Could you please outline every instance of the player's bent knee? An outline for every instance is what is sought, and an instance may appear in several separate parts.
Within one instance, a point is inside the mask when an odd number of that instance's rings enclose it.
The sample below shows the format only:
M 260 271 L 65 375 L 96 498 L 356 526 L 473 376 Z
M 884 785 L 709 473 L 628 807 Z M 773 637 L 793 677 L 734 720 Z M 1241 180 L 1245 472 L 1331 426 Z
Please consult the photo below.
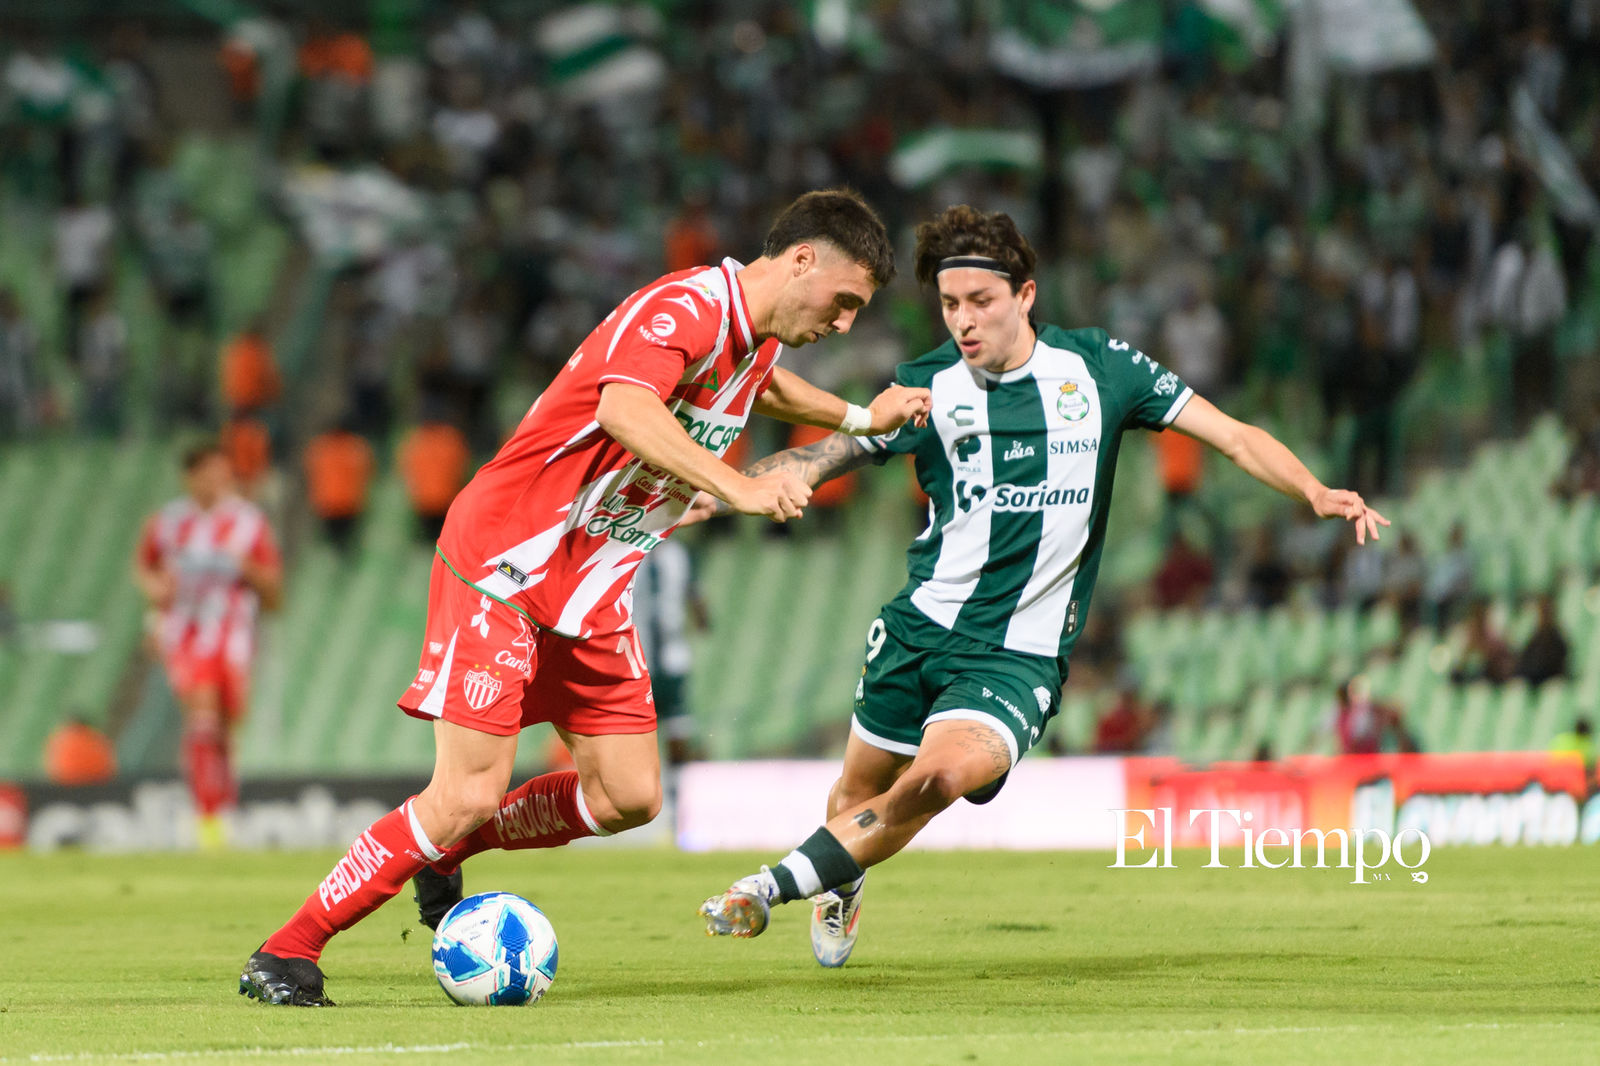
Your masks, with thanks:
M 907 773 L 895 790 L 911 807 L 914 814 L 941 810 L 955 803 L 967 789 L 965 782 L 967 777 L 958 766 L 932 766 L 921 768 L 914 768 Z
M 659 786 L 651 788 L 637 786 L 593 796 L 586 792 L 585 801 L 596 822 L 607 832 L 616 833 L 648 824 L 660 813 L 662 796 Z
M 495 815 L 504 797 L 504 788 L 496 782 L 475 777 L 446 788 L 436 790 L 431 786 L 431 805 L 443 824 L 442 829 L 446 837 L 458 839 L 487 822 Z

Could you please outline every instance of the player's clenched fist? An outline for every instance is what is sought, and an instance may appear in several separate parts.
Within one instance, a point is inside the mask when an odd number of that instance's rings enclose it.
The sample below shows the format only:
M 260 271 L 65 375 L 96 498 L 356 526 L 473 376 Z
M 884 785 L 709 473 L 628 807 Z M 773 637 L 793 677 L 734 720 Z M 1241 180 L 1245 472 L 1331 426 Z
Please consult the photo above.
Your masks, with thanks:
M 775 473 L 755 478 L 746 478 L 740 489 L 731 495 L 728 502 L 736 510 L 742 513 L 766 516 L 776 523 L 800 517 L 813 489 L 803 481 L 790 473 Z
M 904 386 L 896 384 L 887 388 L 871 402 L 868 409 L 872 417 L 870 428 L 872 434 L 886 433 L 899 427 L 909 419 L 917 426 L 925 425 L 931 409 L 931 394 L 929 389 Z

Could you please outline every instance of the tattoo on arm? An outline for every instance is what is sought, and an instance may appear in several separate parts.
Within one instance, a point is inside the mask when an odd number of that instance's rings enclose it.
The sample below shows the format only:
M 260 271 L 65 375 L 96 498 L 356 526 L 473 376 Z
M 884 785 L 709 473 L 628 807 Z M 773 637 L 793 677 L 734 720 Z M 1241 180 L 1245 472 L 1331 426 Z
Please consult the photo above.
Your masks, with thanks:
M 864 829 L 870 827 L 878 821 L 878 816 L 869 808 L 858 813 L 852 820 L 860 827 Z
M 746 476 L 757 477 L 783 472 L 794 474 L 813 487 L 872 462 L 872 454 L 853 437 L 842 433 L 834 433 L 813 444 L 786 450 L 759 460 L 745 468 L 743 472 Z
M 834 433 L 816 443 L 779 452 L 745 466 L 741 473 L 748 477 L 760 477 L 776 473 L 789 473 L 798 477 L 814 488 L 821 483 L 843 475 L 873 462 L 874 456 L 853 437 L 842 433 Z M 718 499 L 714 514 L 720 516 L 732 512 L 732 507 L 725 501 Z

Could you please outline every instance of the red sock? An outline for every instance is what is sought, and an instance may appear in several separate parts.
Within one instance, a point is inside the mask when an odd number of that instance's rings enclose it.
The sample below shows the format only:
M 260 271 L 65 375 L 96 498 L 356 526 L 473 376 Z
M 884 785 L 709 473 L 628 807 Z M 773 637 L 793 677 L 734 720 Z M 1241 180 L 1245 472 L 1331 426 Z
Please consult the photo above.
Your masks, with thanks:
M 196 810 L 203 816 L 210 816 L 235 804 L 236 794 L 226 731 L 219 723 L 186 727 L 182 744 L 185 773 Z
M 510 850 L 558 847 L 578 838 L 604 834 L 582 801 L 577 771 L 561 771 L 534 778 L 506 794 L 493 818 L 446 851 L 443 857 L 432 865 L 442 872 L 453 871 L 465 859 L 482 851 L 496 848 Z
M 366 829 L 293 917 L 267 940 L 262 949 L 277 956 L 318 959 L 327 942 L 336 933 L 350 927 L 398 893 L 426 862 L 438 860 L 440 854 L 423 836 L 410 815 L 413 797 Z

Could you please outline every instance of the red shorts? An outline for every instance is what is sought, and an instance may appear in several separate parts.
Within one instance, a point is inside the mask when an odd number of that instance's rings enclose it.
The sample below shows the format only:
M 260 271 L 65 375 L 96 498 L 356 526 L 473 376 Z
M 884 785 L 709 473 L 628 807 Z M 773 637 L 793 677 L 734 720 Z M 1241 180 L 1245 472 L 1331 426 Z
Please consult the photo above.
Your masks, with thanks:
M 397 705 L 412 717 L 443 720 L 494 735 L 514 735 L 528 725 L 545 721 L 582 736 L 653 732 L 657 724 L 650 682 L 635 630 L 577 641 L 535 627 L 520 612 L 464 583 L 436 554 L 432 568 L 425 642 L 417 676 Z
M 171 687 L 180 702 L 189 702 L 197 693 L 210 689 L 216 691 L 219 708 L 226 718 L 233 720 L 243 717 L 246 709 L 249 683 L 249 663 L 231 662 L 223 652 L 201 653 L 181 647 L 162 655 L 163 663 Z

